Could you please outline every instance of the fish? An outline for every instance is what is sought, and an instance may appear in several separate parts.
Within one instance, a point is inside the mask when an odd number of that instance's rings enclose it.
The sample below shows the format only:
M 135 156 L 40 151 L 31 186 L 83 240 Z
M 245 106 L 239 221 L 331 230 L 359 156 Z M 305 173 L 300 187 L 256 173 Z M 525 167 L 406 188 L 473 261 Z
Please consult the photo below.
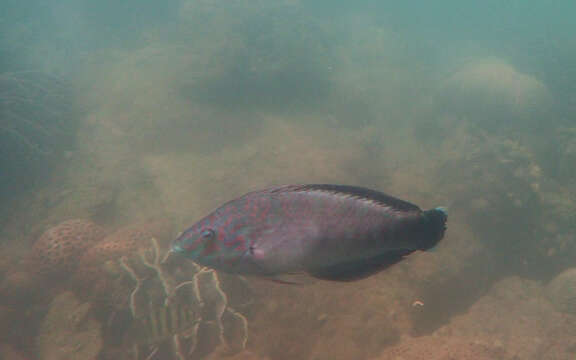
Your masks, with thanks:
M 447 216 L 446 208 L 439 207 L 425 211 L 413 204 L 378 191 L 358 186 L 327 184 L 297 184 L 278 186 L 251 192 L 224 204 L 180 234 L 171 246 L 171 251 L 187 258 L 202 266 L 233 274 L 264 277 L 273 279 L 286 274 L 305 274 L 318 279 L 344 282 L 362 279 L 386 269 L 416 251 L 424 251 L 434 248 L 445 235 Z

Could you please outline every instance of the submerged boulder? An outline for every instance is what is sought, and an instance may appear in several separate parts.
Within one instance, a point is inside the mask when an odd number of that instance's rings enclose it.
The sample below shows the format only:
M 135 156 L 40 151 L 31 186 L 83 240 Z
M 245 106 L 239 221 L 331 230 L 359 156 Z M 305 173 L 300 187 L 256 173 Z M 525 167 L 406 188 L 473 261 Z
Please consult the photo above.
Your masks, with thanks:
M 557 310 L 561 312 L 576 315 L 576 268 L 569 268 L 558 275 L 546 286 L 546 294 L 549 299 Z
M 546 86 L 533 76 L 523 72 L 501 59 L 495 58 L 487 58 L 469 62 L 453 72 L 444 83 L 435 98 L 437 105 L 445 114 L 472 121 L 483 128 L 491 130 L 509 129 L 520 126 L 525 127 L 529 123 L 537 120 L 550 105 L 550 96 Z
M 72 292 L 64 292 L 55 298 L 52 302 L 39 330 L 39 334 L 36 340 L 38 358 L 45 360 L 59 360 L 63 359 L 74 360 L 85 360 L 96 359 L 102 348 L 103 343 L 101 335 L 101 324 L 92 317 L 90 303 L 81 303 Z

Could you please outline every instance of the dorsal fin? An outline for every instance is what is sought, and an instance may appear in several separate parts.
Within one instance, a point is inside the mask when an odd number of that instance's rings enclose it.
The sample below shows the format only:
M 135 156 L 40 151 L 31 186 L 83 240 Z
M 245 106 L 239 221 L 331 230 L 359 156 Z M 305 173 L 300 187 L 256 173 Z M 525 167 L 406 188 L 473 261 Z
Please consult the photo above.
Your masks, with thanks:
M 286 192 L 293 192 L 320 191 L 367 200 L 400 211 L 422 211 L 419 207 L 411 203 L 399 199 L 375 190 L 356 186 L 328 184 L 305 184 L 303 185 L 287 185 L 269 189 L 269 191 L 273 193 Z

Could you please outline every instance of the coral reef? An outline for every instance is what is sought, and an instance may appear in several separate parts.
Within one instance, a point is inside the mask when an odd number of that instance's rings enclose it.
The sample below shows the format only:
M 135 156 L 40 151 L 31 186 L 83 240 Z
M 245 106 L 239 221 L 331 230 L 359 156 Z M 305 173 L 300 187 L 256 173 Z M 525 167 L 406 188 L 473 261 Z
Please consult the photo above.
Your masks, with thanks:
M 136 359 L 146 359 L 152 356 L 159 356 L 166 359 L 183 359 L 192 356 L 204 356 L 213 352 L 218 347 L 234 353 L 245 348 L 248 335 L 248 325 L 246 317 L 235 310 L 232 303 L 248 301 L 228 298 L 226 286 L 231 281 L 223 282 L 215 272 L 198 268 L 194 263 L 187 261 L 172 261 L 166 248 L 166 240 L 170 238 L 171 222 L 163 219 L 133 224 L 119 229 L 84 251 L 79 257 L 77 270 L 71 280 L 70 286 L 83 300 L 92 302 L 104 323 L 105 348 L 102 354 L 104 358 L 126 357 Z
M 20 266 L 7 273 L 0 289 L 10 294 L 14 301 L 10 302 L 3 296 L 3 302 L 11 305 L 0 307 L 0 318 L 3 326 L 14 327 L 14 314 L 24 306 L 24 295 L 35 300 L 33 318 L 42 313 L 42 299 L 55 298 L 39 328 L 39 335 L 36 340 L 36 349 L 41 359 L 57 359 L 94 358 L 97 354 L 103 359 L 129 358 L 136 359 L 148 359 L 156 356 L 166 359 L 202 358 L 216 352 L 229 355 L 245 349 L 248 341 L 248 321 L 245 314 L 249 308 L 251 296 L 249 289 L 243 281 L 231 276 L 221 276 L 213 271 L 201 268 L 188 260 L 171 258 L 167 246 L 172 230 L 172 222 L 161 217 L 125 226 L 106 236 L 104 229 L 87 220 L 69 220 L 49 229 L 37 240 Z M 35 326 L 36 320 L 30 318 L 26 326 Z M 5 341 L 14 341 L 13 336 Z
M 79 258 L 79 262 L 83 267 L 97 265 L 107 260 L 113 260 L 123 256 L 132 254 L 138 250 L 141 246 L 146 246 L 151 238 L 161 239 L 163 241 L 170 238 L 172 227 L 171 222 L 167 219 L 150 219 L 144 222 L 137 223 L 122 227 L 104 238 L 96 244 L 88 248 Z
M 544 290 L 537 281 L 504 277 L 514 274 L 542 280 L 574 266 L 576 214 L 576 135 L 569 110 L 564 121 L 548 113 L 564 95 L 549 80 L 555 76 L 570 82 L 562 66 L 552 72 L 506 48 L 510 63 L 498 58 L 477 59 L 442 74 L 453 55 L 482 51 L 456 37 L 447 47 L 453 50 L 427 57 L 427 49 L 436 45 L 399 29 L 390 13 L 378 13 L 343 2 L 328 8 L 295 0 L 185 0 L 163 6 L 164 15 L 151 10 L 150 1 L 132 15 L 166 19 L 150 27 L 139 24 L 135 46 L 106 48 L 107 31 L 94 33 L 96 42 L 81 43 L 82 33 L 63 34 L 78 27 L 75 15 L 58 27 L 59 41 L 81 49 L 87 67 L 74 68 L 84 114 L 75 149 L 66 146 L 76 131 L 71 114 L 69 87 L 56 78 L 36 73 L 0 74 L 0 196 L 27 181 L 45 181 L 29 171 L 38 163 L 56 176 L 49 185 L 23 197 L 20 210 L 7 205 L 0 217 L 2 242 L 27 251 L 38 228 L 71 217 L 85 218 L 106 227 L 105 231 L 83 219 L 43 233 L 25 262 L 15 267 L 18 252 L 0 253 L 0 342 L 21 350 L 17 337 L 35 338 L 37 324 L 50 306 L 37 343 L 41 357 L 73 358 L 74 351 L 103 360 L 208 358 L 253 359 L 467 359 L 574 360 L 575 341 L 573 269 L 560 274 Z M 351 284 L 317 283 L 312 286 L 287 286 L 223 275 L 167 255 L 169 225 L 142 220 L 165 209 L 174 214 L 179 228 L 211 210 L 214 205 L 254 188 L 293 182 L 335 182 L 373 187 L 427 206 L 448 206 L 451 218 L 447 236 L 435 252 L 419 254 L 373 278 Z M 71 333 L 70 339 L 51 338 L 50 322 Z M 552 154 L 537 154 L 536 137 L 551 143 Z M 86 332 L 94 336 L 94 349 L 75 337 Z M 413 136 L 413 123 L 428 119 L 418 139 Z M 81 14 L 84 7 L 64 7 L 64 14 Z M 89 8 L 100 12 L 116 5 L 97 4 Z M 24 37 L 35 37 L 25 25 L 18 26 Z M 68 353 L 48 356 L 58 344 Z M 74 350 L 68 341 L 79 340 L 85 347 Z M 73 319 L 65 319 L 63 308 L 71 306 Z M 109 23 L 125 24 L 118 13 Z M 553 129 L 561 120 L 568 128 Z M 0 358 L 9 352 L 0 344 Z M 539 40 L 524 43 L 526 50 Z
M 14 265 L 6 274 L 0 284 L 0 292 L 4 293 L 3 301 L 23 304 L 32 299 L 40 301 L 42 293 L 52 291 L 60 287 L 63 283 L 74 271 L 83 252 L 95 244 L 104 237 L 105 230 L 90 221 L 81 219 L 71 219 L 49 228 L 34 243 L 31 249 L 18 264 Z
M 169 253 L 162 251 L 158 243 L 153 237 L 147 240 L 151 246 L 136 252 L 136 256 L 123 256 L 118 261 L 119 266 L 134 283 L 128 296 L 128 307 L 133 320 L 132 331 L 127 342 L 135 344 L 130 355 L 135 359 L 146 358 L 152 354 L 166 358 L 184 359 L 191 357 L 202 357 L 217 350 L 232 353 L 245 349 L 248 338 L 248 319 L 233 308 L 219 275 L 212 270 L 200 268 L 191 262 L 170 263 Z
M 31 254 L 32 258 L 28 260 L 40 272 L 58 275 L 69 274 L 76 266 L 83 252 L 93 246 L 104 237 L 105 231 L 97 225 L 87 220 L 77 219 L 71 219 L 63 222 L 49 229 L 34 243 Z
M 170 237 L 171 222 L 166 219 L 151 220 L 130 225 L 120 228 L 103 239 L 80 255 L 78 260 L 79 266 L 72 279 L 72 283 L 77 292 L 86 298 L 95 301 L 99 299 L 115 306 L 125 306 L 127 297 L 126 286 L 130 283 L 122 280 L 125 274 L 120 262 L 121 257 L 133 258 L 138 256 L 139 252 L 148 250 L 151 246 L 150 239 L 155 238 L 164 241 Z
M 451 207 L 465 218 L 477 237 L 481 238 L 486 250 L 490 252 L 491 261 L 502 270 L 524 274 L 532 274 L 540 276 L 547 272 L 556 272 L 559 265 L 571 262 L 574 245 L 569 241 L 573 227 L 573 197 L 568 190 L 551 181 L 544 173 L 533 150 L 519 141 L 501 137 L 486 137 L 476 135 L 465 148 L 466 156 L 444 161 L 443 165 L 438 168 L 438 183 L 452 200 Z

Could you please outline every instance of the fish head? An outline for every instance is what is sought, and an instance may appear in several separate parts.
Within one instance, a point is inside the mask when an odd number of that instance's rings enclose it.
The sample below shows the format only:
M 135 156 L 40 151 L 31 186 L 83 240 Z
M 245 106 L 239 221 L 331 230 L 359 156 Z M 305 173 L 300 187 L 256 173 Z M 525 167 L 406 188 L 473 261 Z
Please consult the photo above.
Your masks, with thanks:
M 216 236 L 215 230 L 208 228 L 200 228 L 196 226 L 188 229 L 179 236 L 174 242 L 172 246 L 172 251 L 192 259 L 198 258 L 201 254 L 205 254 L 209 253 Z
M 244 274 L 256 272 L 258 271 L 252 261 L 252 256 L 253 249 L 249 244 L 251 243 L 252 227 L 243 221 L 235 223 L 221 219 L 216 217 L 203 220 L 183 232 L 173 243 L 171 248 L 172 252 L 179 254 L 201 265 L 231 273 Z
M 208 262 L 216 260 L 221 254 L 222 250 L 218 243 L 219 241 L 223 241 L 223 234 L 218 223 L 213 222 L 209 219 L 205 219 L 190 227 L 179 235 L 172 245 L 171 250 L 176 253 L 192 260 L 197 261 L 201 259 Z

